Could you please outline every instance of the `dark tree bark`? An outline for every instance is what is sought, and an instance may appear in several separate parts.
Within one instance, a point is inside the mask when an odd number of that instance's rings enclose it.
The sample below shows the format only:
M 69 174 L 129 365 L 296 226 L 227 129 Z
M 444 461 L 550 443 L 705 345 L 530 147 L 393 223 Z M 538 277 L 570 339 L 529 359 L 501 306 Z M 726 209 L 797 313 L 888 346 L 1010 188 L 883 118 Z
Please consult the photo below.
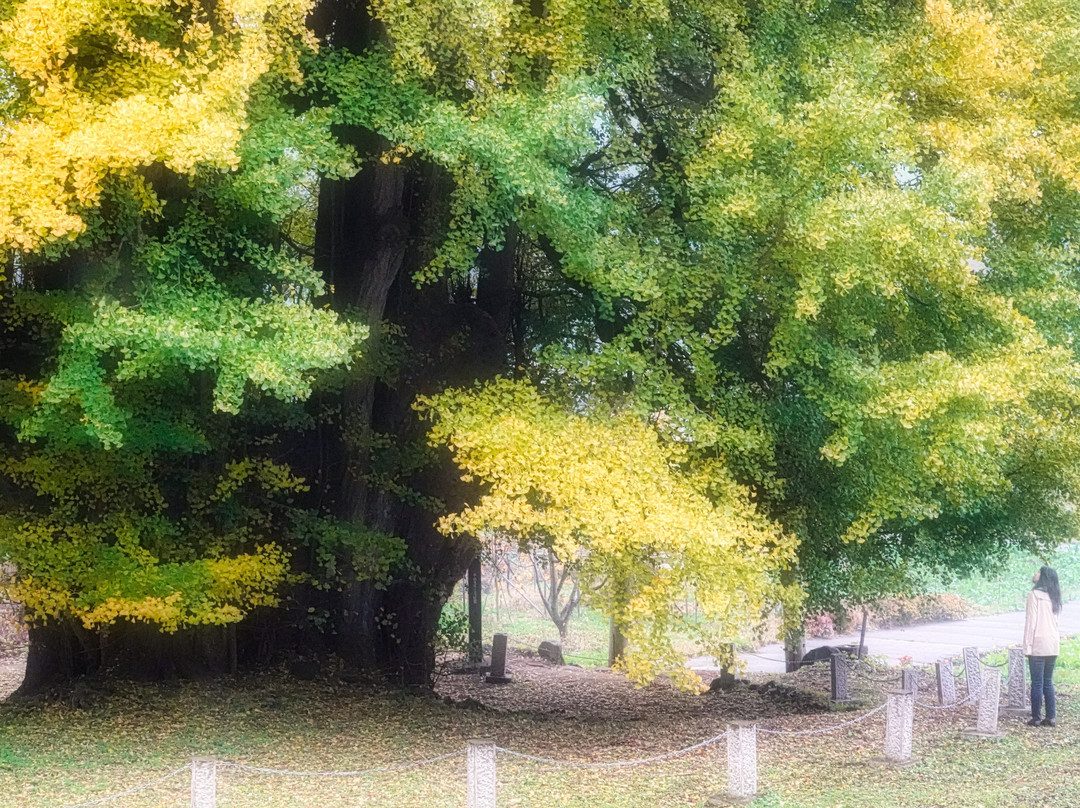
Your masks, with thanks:
M 442 608 L 477 549 L 473 539 L 444 537 L 434 526 L 441 513 L 463 506 L 469 494 L 447 452 L 441 452 L 419 468 L 399 468 L 392 485 L 387 484 L 385 463 L 375 469 L 375 436 L 390 436 L 400 455 L 426 452 L 426 428 L 412 408 L 417 396 L 491 377 L 508 368 L 512 308 L 515 303 L 514 269 L 517 235 L 511 228 L 503 248 L 481 254 L 475 300 L 447 278 L 418 286 L 413 277 L 429 258 L 425 250 L 444 222 L 449 180 L 439 169 L 419 164 L 385 164 L 372 159 L 354 179 L 323 183 L 316 237 L 316 261 L 333 288 L 332 303 L 342 314 L 358 316 L 370 326 L 372 335 L 363 350 L 377 357 L 384 327 L 391 324 L 401 336 L 396 355 L 402 356 L 391 381 L 360 370 L 346 383 L 334 407 L 339 417 L 320 428 L 319 489 L 333 513 L 342 519 L 361 523 L 405 541 L 410 572 L 383 589 L 361 579 L 345 584 L 336 608 L 337 651 L 349 669 L 378 670 L 409 686 L 427 686 L 434 666 L 433 640 Z M 353 142 L 369 155 L 379 154 L 387 145 L 373 133 L 352 133 Z M 354 577 L 348 556 L 341 561 L 347 577 Z
M 65 622 L 54 621 L 46 625 L 31 626 L 29 630 L 29 646 L 24 679 L 16 692 L 16 696 L 32 696 L 85 673 L 88 669 L 85 657 L 81 655 L 71 629 Z

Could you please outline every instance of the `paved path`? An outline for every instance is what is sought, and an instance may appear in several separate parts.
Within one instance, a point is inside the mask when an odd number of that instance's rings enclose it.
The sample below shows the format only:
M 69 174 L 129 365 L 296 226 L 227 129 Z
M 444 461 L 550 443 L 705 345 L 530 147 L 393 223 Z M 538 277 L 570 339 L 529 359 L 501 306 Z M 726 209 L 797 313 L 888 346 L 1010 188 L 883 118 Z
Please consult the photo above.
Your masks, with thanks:
M 959 656 L 965 646 L 976 646 L 984 651 L 1021 643 L 1025 618 L 1024 612 L 1011 613 L 946 622 L 921 624 L 904 628 L 867 631 L 865 642 L 869 655 L 885 657 L 892 666 L 898 664 L 901 656 L 910 656 L 914 664 L 930 664 L 945 656 Z M 756 653 L 739 653 L 750 672 L 778 673 L 784 671 L 783 648 L 779 643 L 762 646 Z M 1061 635 L 1080 634 L 1080 600 L 1064 604 L 1059 620 Z M 826 639 L 807 639 L 807 649 L 828 645 L 857 644 L 859 634 L 853 633 Z M 688 666 L 694 669 L 716 669 L 715 661 L 709 657 L 699 657 L 688 660 Z

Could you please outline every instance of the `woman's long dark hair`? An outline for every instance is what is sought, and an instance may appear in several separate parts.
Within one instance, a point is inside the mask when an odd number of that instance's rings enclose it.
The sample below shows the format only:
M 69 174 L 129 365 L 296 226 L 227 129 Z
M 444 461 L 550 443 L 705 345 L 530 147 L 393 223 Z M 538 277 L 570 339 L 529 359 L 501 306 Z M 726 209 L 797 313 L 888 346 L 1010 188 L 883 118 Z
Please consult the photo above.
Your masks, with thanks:
M 1054 569 L 1044 565 L 1040 568 L 1039 575 L 1039 579 L 1033 588 L 1046 591 L 1050 598 L 1052 605 L 1053 613 L 1060 613 L 1062 606 L 1058 575 Z

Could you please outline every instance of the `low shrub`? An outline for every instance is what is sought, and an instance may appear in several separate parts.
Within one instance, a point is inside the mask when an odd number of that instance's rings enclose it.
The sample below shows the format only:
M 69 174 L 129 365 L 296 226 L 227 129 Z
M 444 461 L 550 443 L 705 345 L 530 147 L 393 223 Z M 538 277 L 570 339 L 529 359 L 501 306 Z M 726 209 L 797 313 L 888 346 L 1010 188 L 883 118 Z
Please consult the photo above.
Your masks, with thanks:
M 464 652 L 468 651 L 469 631 L 469 620 L 467 612 L 462 608 L 454 603 L 447 603 L 441 613 L 435 637 L 435 645 L 436 651 L 441 653 L 454 652 Z
M 836 628 L 834 624 L 834 615 L 828 612 L 823 612 L 808 616 L 804 624 L 805 635 L 809 637 L 828 639 L 836 636 Z
M 894 598 L 881 601 L 868 607 L 869 622 L 877 629 L 900 627 L 926 622 L 934 622 L 964 619 L 972 615 L 972 607 L 966 600 L 955 594 L 944 593 L 942 594 L 927 594 L 906 598 Z
M 903 627 L 928 622 L 938 622 L 964 619 L 973 615 L 974 610 L 971 604 L 963 598 L 954 594 L 943 593 L 884 599 L 876 603 L 867 605 L 867 629 L 883 629 Z M 805 625 L 806 635 L 810 637 L 831 638 L 839 634 L 859 632 L 862 622 L 862 607 L 856 607 L 837 613 L 827 612 L 808 616 Z

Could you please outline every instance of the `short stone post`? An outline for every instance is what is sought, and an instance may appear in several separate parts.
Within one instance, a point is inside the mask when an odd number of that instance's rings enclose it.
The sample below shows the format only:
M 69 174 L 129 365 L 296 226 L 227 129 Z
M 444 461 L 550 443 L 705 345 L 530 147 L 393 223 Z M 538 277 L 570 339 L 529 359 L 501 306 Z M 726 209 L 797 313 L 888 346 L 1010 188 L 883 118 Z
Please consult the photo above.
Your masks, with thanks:
M 918 689 L 917 678 L 917 672 L 913 669 L 902 669 L 901 674 L 901 690 L 916 694 Z
M 215 759 L 207 757 L 196 757 L 192 759 L 191 772 L 191 808 L 216 808 L 216 764 Z
M 737 721 L 728 725 L 726 739 L 728 762 L 728 798 L 734 802 L 751 802 L 757 794 L 757 726 L 755 722 Z
M 956 687 L 956 681 L 952 657 L 936 662 L 938 698 L 939 705 L 945 706 L 955 704 L 957 700 Z
M 467 744 L 467 808 L 496 808 L 496 742 L 488 739 L 468 739 Z
M 485 678 L 485 682 L 496 684 L 504 684 L 512 681 L 506 674 L 507 635 L 503 633 L 497 633 L 493 636 L 490 671 Z
M 897 689 L 888 692 L 886 711 L 886 731 L 883 759 L 878 759 L 884 764 L 896 767 L 905 767 L 913 764 L 915 760 L 912 756 L 914 707 L 915 695 L 913 691 Z
M 1001 670 L 994 668 L 986 671 L 983 685 L 984 691 L 978 699 L 977 720 L 976 726 L 964 730 L 965 734 L 973 737 L 999 739 L 1006 735 L 998 729 L 998 719 L 1001 682 Z
M 1028 700 L 1025 657 L 1021 648 L 1013 647 L 1008 650 L 1008 688 L 1006 713 L 1014 715 L 1024 715 L 1028 713 Z
M 844 703 L 850 700 L 848 681 L 848 670 L 846 661 L 841 656 L 841 651 L 833 650 L 830 656 L 830 681 L 831 689 L 830 698 L 833 703 Z
M 978 694 L 974 697 L 977 702 L 982 699 L 982 666 L 977 647 L 965 647 L 963 651 L 965 670 L 965 676 L 967 691 L 969 698 L 973 694 Z

